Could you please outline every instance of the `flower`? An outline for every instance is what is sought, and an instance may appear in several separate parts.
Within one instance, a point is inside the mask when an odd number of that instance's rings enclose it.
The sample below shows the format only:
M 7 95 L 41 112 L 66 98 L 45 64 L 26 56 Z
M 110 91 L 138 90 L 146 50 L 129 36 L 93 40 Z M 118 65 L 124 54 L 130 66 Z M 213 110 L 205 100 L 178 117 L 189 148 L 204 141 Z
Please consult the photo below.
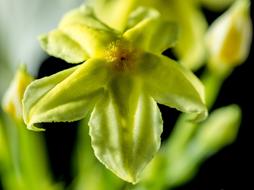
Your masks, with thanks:
M 213 23 L 209 29 L 206 37 L 207 47 L 209 54 L 209 63 L 210 68 L 217 72 L 223 72 L 231 69 L 240 64 L 244 63 L 249 53 L 250 49 L 252 34 L 252 26 L 250 16 L 250 0 L 237 0 L 232 6 L 229 10 L 228 10 Z
M 21 65 L 19 69 L 17 71 L 14 78 L 11 83 L 3 98 L 2 106 L 3 110 L 14 118 L 18 120 L 22 120 L 22 100 L 26 87 L 33 81 L 33 77 L 28 73 L 25 66 L 23 65 Z
M 120 0 L 116 1 L 108 0 L 87 0 L 87 2 L 95 7 L 95 11 L 99 18 L 100 18 L 111 27 L 121 29 L 122 24 L 118 22 L 122 19 L 126 22 L 129 12 L 140 6 L 150 7 L 154 7 L 160 12 L 163 19 L 173 22 L 177 23 L 179 32 L 178 33 L 179 38 L 172 50 L 181 64 L 187 68 L 192 70 L 197 70 L 204 64 L 206 55 L 204 38 L 208 25 L 204 15 L 200 8 L 201 4 L 200 0 L 196 1 L 190 0 L 148 0 L 130 1 Z M 120 17 L 116 15 L 121 15 L 121 19 Z
M 205 6 L 210 9 L 215 11 L 219 11 L 224 9 L 231 5 L 235 0 L 222 0 L 224 1 L 218 0 L 199 0 L 197 1 L 201 3 Z
M 83 63 L 66 70 L 57 73 L 51 76 L 36 80 L 29 85 L 24 95 L 23 106 L 24 120 L 29 129 L 40 130 L 36 124 L 44 122 L 68 122 L 90 117 L 89 122 L 91 140 L 95 155 L 107 168 L 126 181 L 136 183 L 141 172 L 160 147 L 160 137 L 162 130 L 162 118 L 156 102 L 172 107 L 184 112 L 195 114 L 198 121 L 206 117 L 207 111 L 204 102 L 203 86 L 193 74 L 174 61 L 162 55 L 163 51 L 175 43 L 175 25 L 169 22 L 163 21 L 157 11 L 151 9 L 139 8 L 130 15 L 126 28 L 122 33 L 111 28 L 96 18 L 91 8 L 85 6 L 81 7 L 66 14 L 56 29 L 41 37 L 41 45 L 50 55 L 61 58 L 70 63 Z

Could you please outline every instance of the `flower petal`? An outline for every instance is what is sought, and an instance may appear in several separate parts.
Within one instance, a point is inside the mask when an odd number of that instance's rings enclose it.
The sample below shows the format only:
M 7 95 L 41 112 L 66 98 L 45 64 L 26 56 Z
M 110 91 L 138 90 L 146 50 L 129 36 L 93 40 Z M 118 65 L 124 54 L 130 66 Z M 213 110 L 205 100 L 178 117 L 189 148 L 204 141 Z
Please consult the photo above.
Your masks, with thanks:
M 98 98 L 103 92 L 103 87 L 108 79 L 108 73 L 104 61 L 97 59 L 91 59 L 81 65 L 72 68 L 55 74 L 49 77 L 42 78 L 31 83 L 26 90 L 23 101 L 23 110 L 24 120 L 29 129 L 35 129 L 34 124 L 45 122 L 62 122 L 78 120 L 84 118 L 96 102 Z
M 201 67 L 204 63 L 205 57 L 205 46 L 204 39 L 205 33 L 207 29 L 207 23 L 204 15 L 197 5 L 196 7 L 194 1 L 183 1 L 175 0 L 173 1 L 169 1 L 169 4 L 172 4 L 172 6 L 168 5 L 168 9 L 164 13 L 173 12 L 168 18 L 178 23 L 180 32 L 179 36 L 179 40 L 176 45 L 175 50 L 182 64 L 189 69 L 196 70 Z
M 124 35 L 125 38 L 133 42 L 137 46 L 142 48 L 148 51 L 159 53 L 161 53 L 165 50 L 175 45 L 177 40 L 178 32 L 178 28 L 176 24 L 171 22 L 165 21 L 161 18 L 159 13 L 155 10 L 141 7 L 133 12 L 129 19 L 128 28 Z
M 70 11 L 71 12 L 66 13 L 59 25 L 60 28 L 64 27 L 69 25 L 76 24 L 84 25 L 90 28 L 106 31 L 111 32 L 112 30 L 112 29 L 102 22 L 96 17 L 92 8 L 88 6 L 84 5 L 83 5 L 78 8 Z
M 164 19 L 172 22 L 176 22 L 179 29 L 179 37 L 176 46 L 174 47 L 174 51 L 182 64 L 186 67 L 192 70 L 196 70 L 201 67 L 204 62 L 205 57 L 205 53 L 204 38 L 207 27 L 207 23 L 205 18 L 202 12 L 196 2 L 188 0 L 166 0 L 168 1 L 161 0 L 157 1 L 151 0 L 145 0 L 141 1 L 143 5 L 155 7 L 161 14 Z
M 139 69 L 142 71 L 143 69 L 143 76 L 145 80 L 145 86 L 147 91 L 156 101 L 160 103 L 177 109 L 183 112 L 194 113 L 196 117 L 196 120 L 201 120 L 205 118 L 207 114 L 207 110 L 204 101 L 204 91 L 202 83 L 191 72 L 167 57 L 150 54 L 144 54 L 143 63 L 140 63 Z
M 40 38 L 40 42 L 42 47 L 49 55 L 60 58 L 70 63 L 80 63 L 88 59 L 88 56 L 85 50 L 83 50 L 79 44 L 70 38 L 70 37 L 59 30 L 54 30 L 47 35 L 42 35 Z
M 90 135 L 92 140 L 92 144 L 96 157 L 109 169 L 122 179 L 132 183 L 136 183 L 141 172 L 151 159 L 160 147 L 160 137 L 162 130 L 162 119 L 158 108 L 155 101 L 150 97 L 143 93 L 141 89 L 141 83 L 137 80 L 132 79 L 125 77 L 122 78 L 118 77 L 117 79 L 113 80 L 109 87 L 108 91 L 97 105 L 92 113 L 89 123 L 90 129 Z
M 62 20 L 59 25 L 59 29 L 73 40 L 77 42 L 87 53 L 91 57 L 97 56 L 101 54 L 109 44 L 111 41 L 115 40 L 118 36 L 117 32 L 112 29 L 106 25 L 96 18 L 93 11 L 90 7 L 85 6 L 81 6 L 81 7 L 70 12 L 66 14 Z

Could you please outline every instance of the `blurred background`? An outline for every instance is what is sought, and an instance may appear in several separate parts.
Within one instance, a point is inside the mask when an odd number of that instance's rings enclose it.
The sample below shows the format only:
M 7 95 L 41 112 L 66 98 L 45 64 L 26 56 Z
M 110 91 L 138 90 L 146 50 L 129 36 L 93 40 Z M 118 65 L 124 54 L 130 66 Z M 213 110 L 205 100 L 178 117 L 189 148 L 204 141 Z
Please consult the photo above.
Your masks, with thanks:
M 233 103 L 240 105 L 242 112 L 242 121 L 236 141 L 230 145 L 224 148 L 216 154 L 207 159 L 202 165 L 196 177 L 185 185 L 175 189 L 178 190 L 222 190 L 245 189 L 254 189 L 252 170 L 254 169 L 254 162 L 253 150 L 254 140 L 253 136 L 254 132 L 253 110 L 254 102 L 254 94 L 252 89 L 254 88 L 254 80 L 253 76 L 254 68 L 254 45 L 252 42 L 251 50 L 248 59 L 244 64 L 238 67 L 233 71 L 232 75 L 228 77 L 222 87 L 217 100 L 213 108 L 213 109 Z M 207 17 L 208 22 L 211 23 L 221 12 L 212 12 L 204 8 L 204 11 Z M 252 1 L 251 10 L 251 14 L 252 22 L 254 19 L 253 10 L 253 3 Z
M 38 78 L 52 74 L 71 66 L 63 61 L 52 57 L 48 57 L 41 49 L 37 40 L 37 36 L 54 28 L 63 14 L 68 10 L 79 5 L 84 1 L 80 0 L 71 1 L 65 0 L 46 0 L 42 1 L 20 0 L 0 0 L 0 90 L 6 89 L 11 78 L 19 63 L 23 63 L 27 64 L 30 72 Z M 230 145 L 224 148 L 204 162 L 201 167 L 195 178 L 186 184 L 174 190 L 229 190 L 238 188 L 243 189 L 254 189 L 253 178 L 254 161 L 253 152 L 254 139 L 253 135 L 254 121 L 253 111 L 254 103 L 254 95 L 252 91 L 254 86 L 253 53 L 253 43 L 251 51 L 246 63 L 236 68 L 231 76 L 227 78 L 223 85 L 213 109 L 228 105 L 234 103 L 240 105 L 243 113 L 241 126 L 236 141 Z M 72 156 L 74 149 L 77 132 L 78 121 L 67 125 L 63 123 L 55 124 L 44 124 L 46 131 L 43 136 L 45 137 L 50 161 L 50 166 L 53 172 L 53 176 L 56 181 L 64 181 L 67 187 L 75 177 L 71 168 Z M 169 136 L 178 115 L 177 111 L 161 106 L 164 123 L 164 131 L 162 137 L 164 141 Z M 210 23 L 224 11 L 211 11 L 204 7 L 203 10 L 209 23 Z M 254 19 L 252 10 L 252 21 Z M 197 76 L 201 72 L 197 71 Z M 1 96 L 4 91 L 0 91 Z M 1 188 L 1 179 L 0 181 L 0 190 Z

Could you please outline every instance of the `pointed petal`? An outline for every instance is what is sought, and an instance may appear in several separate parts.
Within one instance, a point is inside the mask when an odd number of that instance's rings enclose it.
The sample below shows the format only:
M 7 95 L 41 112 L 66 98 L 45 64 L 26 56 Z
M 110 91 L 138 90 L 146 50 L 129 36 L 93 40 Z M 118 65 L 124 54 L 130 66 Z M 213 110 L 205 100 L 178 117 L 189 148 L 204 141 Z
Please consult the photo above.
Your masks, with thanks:
M 87 53 L 91 57 L 97 56 L 101 54 L 109 44 L 109 43 L 117 38 L 118 34 L 113 30 L 96 18 L 93 11 L 90 7 L 85 6 L 81 6 L 81 7 L 70 12 L 66 14 L 60 23 L 59 28 L 62 32 L 69 36 L 69 37 L 80 45 Z
M 70 38 L 70 37 L 59 30 L 53 30 L 47 35 L 42 35 L 40 38 L 41 47 L 50 55 L 64 60 L 69 63 L 80 63 L 88 59 L 88 56 L 86 51 L 76 42 Z
M 138 80 L 123 78 L 118 78 L 112 82 L 108 90 L 104 97 L 96 106 L 89 121 L 90 131 L 90 135 L 92 140 L 92 144 L 96 157 L 109 169 L 122 179 L 132 183 L 136 183 L 142 171 L 152 158 L 159 148 L 160 144 L 160 137 L 162 130 L 162 119 L 158 108 L 155 101 L 152 98 L 141 92 L 141 87 Z
M 175 45 L 177 40 L 178 32 L 178 28 L 176 24 L 171 22 L 165 21 L 161 18 L 159 13 L 155 10 L 142 7 L 133 12 L 133 13 L 130 17 L 127 30 L 124 34 L 125 38 L 131 41 L 137 46 L 142 48 L 148 51 L 159 53 L 161 53 L 165 50 Z
M 202 83 L 188 70 L 184 68 L 179 64 L 172 60 L 166 57 L 149 54 L 145 54 L 143 58 L 143 64 L 140 64 L 140 70 L 143 70 L 143 75 L 145 82 L 145 87 L 147 91 L 156 101 L 160 103 L 177 109 L 183 112 L 190 113 L 194 113 L 197 120 L 201 120 L 205 118 L 207 114 L 207 110 L 204 101 L 204 89 Z
M 96 59 L 92 59 L 83 64 L 55 74 L 49 77 L 46 77 L 35 81 L 29 85 L 25 93 L 23 101 L 23 113 L 25 122 L 30 129 L 35 129 L 33 124 L 44 122 L 65 122 L 78 120 L 84 118 L 96 102 L 98 98 L 103 92 L 103 85 L 107 82 L 108 78 L 107 70 L 103 61 Z

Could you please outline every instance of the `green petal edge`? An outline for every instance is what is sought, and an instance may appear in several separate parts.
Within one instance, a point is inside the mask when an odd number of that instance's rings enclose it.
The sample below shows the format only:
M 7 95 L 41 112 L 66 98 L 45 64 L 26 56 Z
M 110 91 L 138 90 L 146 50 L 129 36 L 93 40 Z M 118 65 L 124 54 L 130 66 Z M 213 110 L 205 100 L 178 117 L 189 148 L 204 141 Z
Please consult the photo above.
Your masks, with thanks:
M 141 7 L 134 11 L 130 17 L 128 27 L 123 36 L 127 39 L 133 42 L 136 46 L 151 52 L 156 53 L 161 53 L 165 50 L 175 45 L 177 41 L 178 37 L 178 28 L 176 24 L 172 22 L 164 21 L 163 19 L 157 11 L 153 9 L 149 9 Z
M 25 92 L 23 100 L 23 114 L 24 120 L 29 129 L 36 129 L 35 124 L 46 122 L 67 122 L 79 120 L 85 117 L 93 107 L 97 101 L 100 95 L 103 95 L 103 88 L 108 79 L 108 72 L 106 67 L 104 61 L 97 59 L 91 59 L 85 63 L 67 70 L 62 71 L 48 77 L 36 80 L 29 85 Z
M 93 9 L 88 6 L 83 5 L 79 8 L 71 11 L 64 16 L 59 25 L 58 29 L 62 31 L 63 33 L 76 42 L 86 51 L 90 58 L 92 57 L 96 57 L 100 56 L 102 52 L 104 52 L 107 47 L 109 43 L 117 39 L 119 35 L 116 31 L 106 25 L 98 19 L 94 14 Z
M 82 47 L 76 42 L 70 38 L 70 37 L 59 30 L 53 30 L 53 31 L 46 35 L 41 35 L 39 39 L 40 41 L 41 47 L 50 55 L 64 60 L 69 63 L 80 63 L 88 59 L 88 56 L 86 51 L 82 49 Z
M 156 103 L 153 99 L 142 92 L 137 80 L 119 79 L 112 82 L 108 91 L 100 102 L 98 102 L 93 111 L 89 122 L 90 130 L 90 134 L 95 155 L 108 169 L 124 180 L 136 184 L 141 173 L 145 167 L 151 160 L 160 147 L 160 137 L 163 125 L 161 115 Z
M 194 114 L 194 116 L 191 120 L 201 121 L 207 117 L 207 109 L 205 105 L 205 99 L 204 88 L 202 84 L 196 76 L 182 66 L 176 62 L 164 56 L 159 56 L 152 54 L 146 53 L 143 57 L 143 63 L 140 64 L 140 70 L 143 70 L 143 74 L 145 79 L 145 87 L 147 91 L 157 102 L 177 109 L 180 111 Z

